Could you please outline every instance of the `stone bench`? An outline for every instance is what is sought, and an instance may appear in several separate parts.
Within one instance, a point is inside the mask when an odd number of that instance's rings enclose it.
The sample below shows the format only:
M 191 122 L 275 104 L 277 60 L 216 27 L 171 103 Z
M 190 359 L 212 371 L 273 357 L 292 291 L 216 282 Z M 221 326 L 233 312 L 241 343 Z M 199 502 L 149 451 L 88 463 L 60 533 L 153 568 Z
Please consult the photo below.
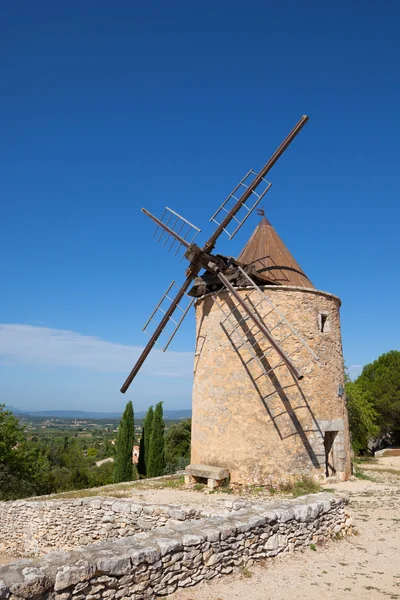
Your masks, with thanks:
M 229 471 L 222 467 L 203 465 L 188 465 L 185 470 L 185 483 L 188 484 L 199 482 L 205 479 L 207 480 L 207 487 L 210 489 L 214 489 L 222 484 L 226 480 L 229 478 Z

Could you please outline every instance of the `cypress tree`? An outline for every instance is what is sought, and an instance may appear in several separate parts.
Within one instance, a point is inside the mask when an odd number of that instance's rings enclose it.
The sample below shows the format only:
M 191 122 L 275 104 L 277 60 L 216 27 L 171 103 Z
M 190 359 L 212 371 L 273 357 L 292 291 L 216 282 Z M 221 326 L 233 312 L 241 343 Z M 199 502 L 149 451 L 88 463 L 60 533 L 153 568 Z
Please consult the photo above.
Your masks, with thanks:
M 150 406 L 147 411 L 143 424 L 143 462 L 146 476 L 148 473 L 148 463 L 150 443 L 151 434 L 153 422 L 154 415 L 154 411 L 152 406 Z
M 150 439 L 148 458 L 147 477 L 153 477 L 163 475 L 165 467 L 164 440 L 164 427 L 162 401 L 155 406 L 155 408 Z
M 116 444 L 116 451 L 114 467 L 114 481 L 117 482 L 131 481 L 133 477 L 133 473 L 132 452 L 134 444 L 134 415 L 132 403 L 130 400 L 126 406 L 121 420 L 119 425 Z

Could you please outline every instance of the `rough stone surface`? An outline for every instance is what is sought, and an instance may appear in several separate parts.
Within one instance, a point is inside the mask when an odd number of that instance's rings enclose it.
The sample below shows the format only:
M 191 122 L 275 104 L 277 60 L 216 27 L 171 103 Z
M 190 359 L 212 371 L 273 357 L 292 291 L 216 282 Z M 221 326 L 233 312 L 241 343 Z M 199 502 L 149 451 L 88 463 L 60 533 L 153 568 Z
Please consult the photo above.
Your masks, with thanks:
M 229 470 L 232 482 L 247 483 L 275 484 L 303 475 L 325 478 L 325 457 L 324 438 L 326 432 L 337 432 L 329 461 L 334 468 L 339 479 L 345 480 L 351 475 L 350 446 L 347 413 L 344 396 L 338 395 L 338 385 L 344 385 L 344 373 L 339 313 L 340 301 L 337 297 L 320 291 L 286 286 L 265 286 L 262 291 L 288 320 L 320 359 L 311 363 L 308 351 L 292 336 L 281 342 L 282 347 L 305 377 L 299 381 L 293 377 L 284 363 L 265 376 L 265 372 L 282 361 L 273 349 L 264 360 L 264 372 L 249 351 L 249 344 L 232 332 L 228 322 L 221 324 L 221 312 L 209 294 L 196 301 L 196 333 L 195 372 L 193 392 L 191 461 L 196 464 L 221 465 Z M 279 343 L 289 333 L 288 328 L 282 324 L 277 326 L 278 317 L 265 300 L 256 310 Z M 222 292 L 220 299 L 224 312 L 231 311 L 240 320 L 242 309 L 235 309 L 230 294 Z M 252 341 L 258 356 L 269 351 L 267 341 L 255 335 Z M 256 294 L 247 289 L 238 290 L 242 296 L 250 294 L 250 301 L 257 303 Z M 320 331 L 322 313 L 327 317 L 324 332 Z
M 71 550 L 79 546 L 87 545 L 100 540 L 106 540 L 130 536 L 139 532 L 165 526 L 170 520 L 189 521 L 200 518 L 204 513 L 193 508 L 174 505 L 164 505 L 138 504 L 136 500 L 95 497 L 76 500 L 60 500 L 0 502 L 0 550 L 18 556 L 29 554 L 42 554 L 53 549 Z
M 349 516 L 346 508 L 347 498 L 323 493 L 275 503 L 272 509 L 270 504 L 239 502 L 238 510 L 228 505 L 226 513 L 189 521 L 170 521 L 168 526 L 118 539 L 102 541 L 68 552 L 53 552 L 35 560 L 23 560 L 0 567 L 0 598 L 11 600 L 30 598 L 37 600 L 81 600 L 122 599 L 139 600 L 174 593 L 178 587 L 187 587 L 231 572 L 241 566 L 249 566 L 257 559 L 266 559 L 306 547 L 315 540 L 326 540 L 334 536 L 338 526 L 342 535 L 346 535 Z

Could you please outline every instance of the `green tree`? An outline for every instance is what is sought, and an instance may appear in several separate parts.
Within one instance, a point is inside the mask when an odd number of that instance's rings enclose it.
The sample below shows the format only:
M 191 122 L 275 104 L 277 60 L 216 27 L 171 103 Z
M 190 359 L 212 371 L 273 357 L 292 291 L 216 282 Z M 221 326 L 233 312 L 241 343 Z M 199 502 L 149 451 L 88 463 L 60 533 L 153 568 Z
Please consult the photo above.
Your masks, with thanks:
M 112 462 L 104 463 L 98 467 L 94 467 L 89 471 L 90 487 L 97 487 L 112 484 L 114 480 L 114 465 Z
M 89 447 L 87 451 L 87 457 L 91 459 L 95 459 L 97 457 L 98 453 L 98 449 L 95 447 Z
M 84 454 L 82 447 L 75 438 L 71 438 L 68 444 L 66 452 L 64 453 L 63 460 L 67 473 L 65 479 L 61 483 L 61 487 L 66 490 L 83 489 L 90 486 L 90 477 L 89 473 L 90 462 Z
M 346 396 L 352 447 L 354 451 L 357 455 L 368 450 L 368 443 L 379 434 L 379 427 L 377 424 L 378 414 L 375 409 L 371 399 L 371 395 L 363 390 L 359 384 L 354 382 L 348 381 L 346 384 Z
M 379 415 L 378 420 L 381 437 L 390 434 L 393 440 L 400 444 L 400 351 L 393 350 L 380 356 L 372 363 L 365 366 L 361 374 L 356 381 L 363 391 L 368 394 L 374 407 Z
M 132 461 L 132 452 L 134 444 L 134 415 L 132 403 L 130 400 L 127 404 L 119 425 L 116 444 L 116 450 L 114 468 L 114 478 L 115 482 L 132 481 L 134 472 Z
M 152 423 L 147 466 L 147 477 L 154 477 L 164 474 L 165 464 L 164 439 L 164 426 L 162 402 L 159 402 L 155 408 Z
M 140 443 L 139 460 L 138 470 L 141 475 L 147 475 L 148 467 L 148 462 L 150 442 L 153 423 L 154 413 L 153 407 L 151 405 L 147 411 L 143 423 L 142 435 Z
M 173 423 L 165 435 L 165 456 L 168 472 L 174 472 L 179 468 L 184 468 L 190 461 L 191 429 L 191 419 L 186 419 L 177 423 Z
M 27 442 L 25 435 L 24 428 L 10 410 L 5 409 L 4 405 L 0 405 L 0 500 L 9 500 L 47 492 L 49 488 L 46 477 L 49 465 L 45 454 L 42 450 Z

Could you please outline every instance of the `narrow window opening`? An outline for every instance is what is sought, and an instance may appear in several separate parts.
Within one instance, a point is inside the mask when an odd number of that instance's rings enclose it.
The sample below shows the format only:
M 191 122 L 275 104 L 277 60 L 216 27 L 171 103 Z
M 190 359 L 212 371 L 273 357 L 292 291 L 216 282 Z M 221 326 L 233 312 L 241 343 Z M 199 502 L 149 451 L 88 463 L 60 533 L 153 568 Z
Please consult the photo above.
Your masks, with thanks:
M 321 333 L 326 333 L 330 332 L 330 324 L 329 315 L 325 313 L 321 313 L 318 315 L 319 329 Z

